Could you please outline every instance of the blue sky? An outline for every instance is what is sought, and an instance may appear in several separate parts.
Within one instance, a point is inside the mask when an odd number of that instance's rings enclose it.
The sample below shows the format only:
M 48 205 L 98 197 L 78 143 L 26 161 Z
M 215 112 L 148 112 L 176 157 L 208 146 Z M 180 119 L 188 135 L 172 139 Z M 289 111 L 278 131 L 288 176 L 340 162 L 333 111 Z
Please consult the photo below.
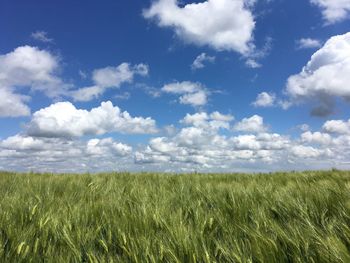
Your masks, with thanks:
M 69 171 L 75 172 L 120 170 L 191 171 L 267 171 L 289 169 L 325 169 L 333 167 L 348 169 L 350 153 L 350 122 L 349 117 L 350 75 L 350 1 L 326 0 L 289 1 L 285 0 L 219 0 L 197 1 L 158 0 L 150 1 L 4 1 L 0 5 L 0 96 L 0 169 L 8 170 Z

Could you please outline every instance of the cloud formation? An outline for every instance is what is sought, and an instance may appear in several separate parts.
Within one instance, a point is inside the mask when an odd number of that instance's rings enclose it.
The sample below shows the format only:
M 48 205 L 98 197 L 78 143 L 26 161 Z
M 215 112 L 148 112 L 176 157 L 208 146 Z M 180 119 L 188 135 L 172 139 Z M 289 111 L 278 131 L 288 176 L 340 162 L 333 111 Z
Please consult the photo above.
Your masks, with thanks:
M 4 87 L 0 87 L 0 96 L 1 100 L 0 107 L 0 117 L 15 117 L 26 116 L 30 115 L 30 108 L 24 103 L 30 98 L 27 96 L 23 95 L 14 93 L 11 89 L 8 89 Z
M 249 68 L 255 69 L 258 68 L 262 67 L 262 64 L 261 64 L 254 59 L 250 58 L 246 60 L 245 65 Z
M 33 92 L 41 91 L 51 98 L 57 97 L 66 93 L 70 86 L 66 84 L 56 75 L 59 68 L 59 58 L 52 55 L 50 52 L 29 46 L 22 46 L 9 53 L 0 56 L 0 92 L 3 102 L 0 108 L 0 117 L 10 117 L 25 116 L 30 113 L 29 107 L 26 104 L 30 97 L 18 94 L 19 89 L 28 88 Z
M 49 43 L 53 42 L 53 39 L 48 37 L 48 33 L 44 31 L 36 31 L 32 33 L 31 36 L 34 39 L 45 43 Z
M 328 133 L 337 134 L 346 134 L 350 135 L 350 118 L 348 121 L 340 120 L 332 120 L 325 122 L 325 124 L 323 126 L 323 130 Z
M 106 138 L 100 139 L 94 138 L 96 139 L 90 139 L 87 143 L 86 147 L 86 151 L 87 155 L 92 156 L 106 156 L 110 155 L 119 156 L 121 157 L 130 155 L 132 152 L 132 147 L 128 145 L 118 142 L 113 142 L 115 141 L 111 138 Z
M 343 35 L 334 36 L 327 41 L 323 47 L 313 54 L 310 60 L 300 73 L 289 77 L 287 81 L 286 93 L 289 97 L 292 103 L 297 104 L 309 99 L 316 101 L 317 104 L 312 111 L 312 115 L 322 116 L 326 116 L 334 112 L 334 97 L 340 97 L 346 101 L 350 101 L 350 90 L 349 86 L 350 80 L 350 32 Z
M 76 108 L 71 102 L 60 102 L 53 104 L 34 113 L 32 118 L 27 127 L 27 131 L 28 135 L 38 137 L 54 137 L 58 138 L 63 137 L 77 137 L 87 135 L 101 135 L 106 133 L 115 132 L 131 134 L 147 134 L 157 132 L 156 124 L 154 120 L 150 118 L 137 117 L 133 117 L 126 111 L 122 112 L 118 107 L 113 105 L 110 101 L 100 103 L 102 105 L 89 111 Z
M 322 168 L 337 167 L 350 167 L 347 161 L 350 156 L 350 121 L 335 121 L 326 122 L 321 131 L 312 132 L 308 131 L 301 134 L 299 138 L 293 138 L 275 133 L 269 133 L 264 129 L 242 129 L 240 134 L 230 134 L 230 127 L 236 127 L 232 123 L 232 117 L 226 119 L 226 124 L 219 127 L 212 125 L 211 114 L 203 112 L 187 116 L 180 122 L 185 126 L 172 136 L 152 138 L 145 149 L 136 151 L 135 158 L 136 163 L 145 166 L 149 166 L 155 169 L 164 165 L 177 171 L 239 171 L 254 171 L 254 169 L 261 171 L 262 167 L 269 167 L 268 171 L 274 170 Z M 253 118 L 245 118 L 248 120 Z
M 205 53 L 201 53 L 201 54 L 197 56 L 195 60 L 193 62 L 190 69 L 195 70 L 201 69 L 205 67 L 205 62 L 214 63 L 216 58 L 214 57 L 216 56 L 210 56 Z
M 145 64 L 132 65 L 128 63 L 123 63 L 116 67 L 107 67 L 99 69 L 94 70 L 92 74 L 93 86 L 86 87 L 71 91 L 70 95 L 72 96 L 75 101 L 89 101 L 97 98 L 104 93 L 107 88 L 119 88 L 122 84 L 127 83 L 132 83 L 136 75 L 143 76 L 147 76 L 149 73 L 149 66 Z
M 263 93 L 258 94 L 258 95 L 256 99 L 252 104 L 254 107 L 270 107 L 274 106 L 276 99 L 276 95 L 273 93 L 261 92 Z
M 65 138 L 55 138 L 33 137 L 26 135 L 17 134 L 6 139 L 0 141 L 0 166 L 7 170 L 24 171 L 32 171 L 67 172 L 76 172 L 80 173 L 85 172 L 110 171 L 124 171 L 132 168 L 132 146 L 118 142 L 111 138 L 94 138 L 87 141 L 77 139 L 73 140 Z
M 29 46 L 22 46 L 9 53 L 0 56 L 0 85 L 3 87 L 29 87 L 34 91 L 44 91 L 49 97 L 54 97 L 63 93 L 66 86 L 56 74 L 59 68 L 59 58 L 52 55 L 50 52 Z
M 299 49 L 305 49 L 318 48 L 322 46 L 322 45 L 321 41 L 317 39 L 307 38 L 302 38 L 296 41 L 297 47 Z
M 262 117 L 258 115 L 254 115 L 253 117 L 247 118 L 242 119 L 241 121 L 236 124 L 235 123 L 234 129 L 235 131 L 246 132 L 259 133 L 263 132 L 267 130 L 267 128 L 264 124 L 263 117 Z
M 252 43 L 253 37 L 253 31 L 255 27 L 254 18 L 250 10 L 252 1 L 238 0 L 209 0 L 204 2 L 187 4 L 182 7 L 177 0 L 158 0 L 153 2 L 150 8 L 143 11 L 143 16 L 148 19 L 156 19 L 158 26 L 163 27 L 168 27 L 173 28 L 177 36 L 186 42 L 195 44 L 199 46 L 209 46 L 216 50 L 223 51 L 235 51 L 241 54 L 246 54 L 250 52 L 253 47 Z
M 180 95 L 179 99 L 179 103 L 187 105 L 190 105 L 194 107 L 203 106 L 207 104 L 207 103 L 209 92 L 203 85 L 197 82 L 183 81 L 185 82 L 176 82 L 164 85 L 161 90 L 162 92 L 171 94 Z
M 73 118 L 77 125 L 71 125 L 70 120 L 65 124 L 72 128 L 64 129 L 62 122 L 51 126 L 58 130 L 60 134 L 48 133 L 46 128 L 45 138 L 42 133 L 34 133 L 26 132 L 0 140 L 0 167 L 7 170 L 26 170 L 65 172 L 107 171 L 137 170 L 186 172 L 190 171 L 217 172 L 244 171 L 262 171 L 263 167 L 268 167 L 266 171 L 293 169 L 317 169 L 333 167 L 349 168 L 350 148 L 350 120 L 330 120 L 324 123 L 320 131 L 305 131 L 295 138 L 281 134 L 268 132 L 261 116 L 254 116 L 235 123 L 233 115 L 220 113 L 216 111 L 211 113 L 203 112 L 187 114 L 179 123 L 183 126 L 179 129 L 172 129 L 172 132 L 160 137 L 154 137 L 150 139 L 147 145 L 138 145 L 136 149 L 126 144 L 109 137 L 105 138 L 98 137 L 85 139 L 82 135 L 99 135 L 107 130 L 103 123 L 99 121 L 100 129 L 95 128 L 96 119 L 105 114 L 102 106 L 89 111 L 76 110 Z M 83 120 L 87 118 L 86 113 L 91 121 L 89 125 L 85 125 Z M 62 133 L 70 136 L 61 137 Z M 112 127 L 108 132 L 114 132 Z
M 311 3 L 320 7 L 321 8 L 323 17 L 326 22 L 326 24 L 332 24 L 343 21 L 349 17 L 350 9 L 350 0 L 310 0 Z

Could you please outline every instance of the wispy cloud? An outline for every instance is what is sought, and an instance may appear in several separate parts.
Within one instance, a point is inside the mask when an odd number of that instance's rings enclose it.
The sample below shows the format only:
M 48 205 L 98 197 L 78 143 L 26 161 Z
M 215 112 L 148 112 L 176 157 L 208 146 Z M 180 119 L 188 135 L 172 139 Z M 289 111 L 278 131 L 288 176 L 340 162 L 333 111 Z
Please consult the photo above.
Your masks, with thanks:
M 49 38 L 48 33 L 44 31 L 36 31 L 31 34 L 31 37 L 36 40 L 46 43 L 52 43 L 54 40 L 51 38 Z

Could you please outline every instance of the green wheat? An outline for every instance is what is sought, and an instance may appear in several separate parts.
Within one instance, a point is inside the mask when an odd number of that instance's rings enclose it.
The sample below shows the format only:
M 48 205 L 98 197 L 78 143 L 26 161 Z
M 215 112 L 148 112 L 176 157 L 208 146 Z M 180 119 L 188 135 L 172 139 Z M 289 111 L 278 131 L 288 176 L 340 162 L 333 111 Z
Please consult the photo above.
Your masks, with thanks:
M 255 174 L 189 174 L 185 175 L 144 173 L 138 174 L 125 173 L 70 175 L 0 173 L 0 262 L 268 262 L 350 262 L 350 172 L 333 171 L 322 172 Z

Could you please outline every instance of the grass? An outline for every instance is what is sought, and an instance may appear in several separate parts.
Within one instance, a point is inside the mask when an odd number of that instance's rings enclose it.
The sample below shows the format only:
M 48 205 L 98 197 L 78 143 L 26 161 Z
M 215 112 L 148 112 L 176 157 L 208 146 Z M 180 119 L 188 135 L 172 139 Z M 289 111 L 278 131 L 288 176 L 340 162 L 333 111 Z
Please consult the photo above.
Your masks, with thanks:
M 127 173 L 88 175 L 69 175 L 0 173 L 0 262 L 269 262 L 350 262 L 350 172 L 334 171 L 321 172 L 283 173 L 251 175 L 239 174 L 228 175 L 218 174 L 196 174 L 180 175 L 158 174 L 131 174 Z

